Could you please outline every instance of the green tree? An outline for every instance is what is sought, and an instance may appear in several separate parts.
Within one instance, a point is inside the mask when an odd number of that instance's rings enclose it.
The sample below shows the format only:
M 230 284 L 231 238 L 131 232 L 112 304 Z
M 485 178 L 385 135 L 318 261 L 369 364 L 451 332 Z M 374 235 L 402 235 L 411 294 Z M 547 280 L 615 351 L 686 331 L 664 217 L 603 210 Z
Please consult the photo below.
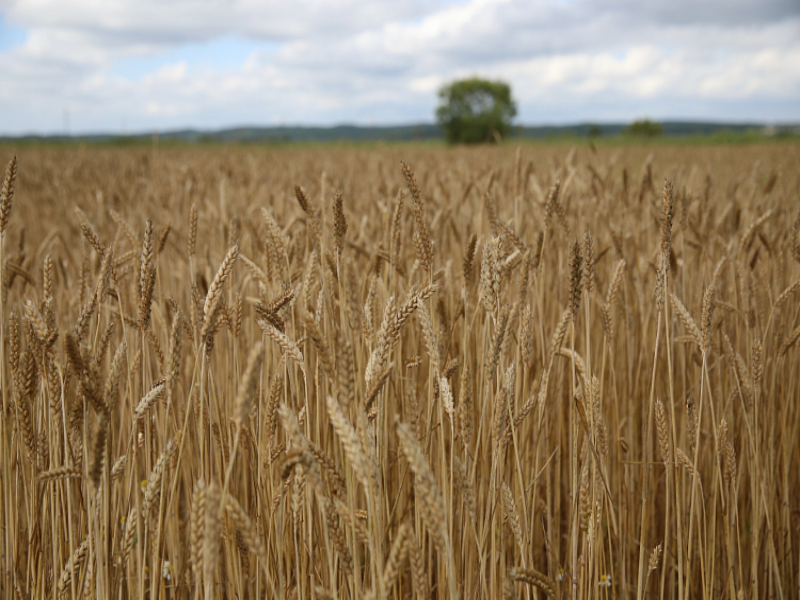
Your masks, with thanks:
M 624 131 L 627 135 L 642 137 L 656 137 L 663 134 L 663 128 L 660 123 L 654 122 L 646 119 L 644 120 L 638 120 L 629 125 Z
M 443 87 L 439 92 L 440 103 L 436 113 L 437 120 L 443 128 L 446 140 L 450 143 L 480 143 L 490 141 L 498 141 L 508 135 L 511 127 L 511 121 L 516 114 L 516 105 L 511 96 L 510 86 L 503 82 L 472 78 L 453 82 Z

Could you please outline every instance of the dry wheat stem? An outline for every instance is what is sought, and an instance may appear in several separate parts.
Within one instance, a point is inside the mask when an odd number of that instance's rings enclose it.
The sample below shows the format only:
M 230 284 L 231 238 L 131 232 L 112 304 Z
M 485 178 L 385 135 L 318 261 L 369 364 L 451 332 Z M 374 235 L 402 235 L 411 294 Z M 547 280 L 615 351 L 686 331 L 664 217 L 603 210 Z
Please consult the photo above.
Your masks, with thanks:
M 789 550 L 800 543 L 790 521 L 792 491 L 800 485 L 796 469 L 800 415 L 793 397 L 798 381 L 800 221 L 792 172 L 798 151 L 792 139 L 733 147 L 605 145 L 571 149 L 528 145 L 441 149 L 409 146 L 400 170 L 392 148 L 231 148 L 223 154 L 203 148 L 25 148 L 8 164 L 0 191 L 0 329 L 2 553 L 17 565 L 0 573 L 0 597 L 278 598 L 521 597 L 640 597 L 790 597 L 797 584 Z

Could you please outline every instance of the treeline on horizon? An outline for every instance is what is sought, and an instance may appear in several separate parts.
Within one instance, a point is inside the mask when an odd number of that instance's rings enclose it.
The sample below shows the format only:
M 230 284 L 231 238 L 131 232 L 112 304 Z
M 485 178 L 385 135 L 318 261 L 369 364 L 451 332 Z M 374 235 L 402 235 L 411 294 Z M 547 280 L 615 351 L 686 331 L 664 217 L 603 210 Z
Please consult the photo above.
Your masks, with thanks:
M 0 136 L 0 142 L 33 141 L 58 142 L 139 142 L 153 139 L 193 143 L 221 142 L 260 143 L 322 142 L 335 141 L 375 142 L 432 141 L 445 139 L 439 124 L 421 123 L 396 126 L 372 126 L 342 125 L 326 127 L 303 126 L 239 127 L 216 130 L 185 129 L 159 132 L 155 131 L 130 134 L 103 133 L 89 134 L 26 134 L 14 136 Z M 767 125 L 763 123 L 726 123 L 640 120 L 632 123 L 583 123 L 571 125 L 531 126 L 519 125 L 514 127 L 509 139 L 607 138 L 618 137 L 642 138 L 730 135 L 736 136 L 779 137 L 797 136 L 800 131 L 800 125 Z

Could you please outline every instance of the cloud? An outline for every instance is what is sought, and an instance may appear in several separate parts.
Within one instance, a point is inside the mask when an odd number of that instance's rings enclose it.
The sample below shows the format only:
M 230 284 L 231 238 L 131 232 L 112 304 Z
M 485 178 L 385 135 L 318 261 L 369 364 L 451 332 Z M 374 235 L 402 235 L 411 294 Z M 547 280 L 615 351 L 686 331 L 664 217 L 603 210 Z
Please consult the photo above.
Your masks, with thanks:
M 65 109 L 70 112 L 73 131 L 118 130 L 123 120 L 129 129 L 226 126 L 238 124 L 363 122 L 372 123 L 432 120 L 438 86 L 456 77 L 478 75 L 510 81 L 524 122 L 626 119 L 645 114 L 653 117 L 800 120 L 800 5 L 794 0 L 705 2 L 612 0 L 416 0 L 402 3 L 384 0 L 300 0 L 294 3 L 206 0 L 160 2 L 153 0 L 7 0 L 1 7 L 4 24 L 26 32 L 24 40 L 0 50 L 0 133 L 59 131 Z
M 31 28 L 49 31 L 72 31 L 80 34 L 86 43 L 120 51 L 142 51 L 149 48 L 158 49 L 175 44 L 210 40 L 232 33 L 255 39 L 288 40 L 312 36 L 346 36 L 358 31 L 379 26 L 387 21 L 417 18 L 436 8 L 438 3 L 415 0 L 400 3 L 386 0 L 340 0 L 333 2 L 322 0 L 296 0 L 292 2 L 244 0 L 173 0 L 166 2 L 155 0 L 76 0 L 69 2 L 58 0 L 12 0 L 5 12 L 10 20 Z

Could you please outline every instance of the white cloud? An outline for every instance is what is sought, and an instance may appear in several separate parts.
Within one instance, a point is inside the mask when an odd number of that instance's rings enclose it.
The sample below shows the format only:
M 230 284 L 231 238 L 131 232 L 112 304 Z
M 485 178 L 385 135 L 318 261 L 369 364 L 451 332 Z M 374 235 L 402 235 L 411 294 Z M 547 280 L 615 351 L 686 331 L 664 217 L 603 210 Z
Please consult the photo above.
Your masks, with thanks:
M 800 5 L 794 0 L 709 0 L 699 4 L 685 0 L 575 0 L 571 2 L 544 0 L 414 0 L 400 3 L 387 0 L 300 0 L 296 2 L 197 0 L 72 0 L 8 0 L 0 5 L 5 23 L 27 30 L 25 41 L 0 53 L 0 133 L 59 131 L 64 108 L 69 107 L 73 131 L 119 129 L 122 120 L 132 129 L 271 123 L 404 122 L 432 119 L 438 86 L 456 76 L 477 75 L 509 80 L 520 107 L 519 120 L 526 122 L 622 119 L 648 114 L 655 117 L 800 120 Z M 242 40 L 238 58 L 224 63 L 195 58 L 194 49 L 226 39 Z M 130 59 L 147 61 L 135 72 L 124 67 Z
M 414 92 L 429 94 L 435 94 L 445 81 L 439 76 L 431 75 L 410 79 L 408 85 L 409 89 Z

